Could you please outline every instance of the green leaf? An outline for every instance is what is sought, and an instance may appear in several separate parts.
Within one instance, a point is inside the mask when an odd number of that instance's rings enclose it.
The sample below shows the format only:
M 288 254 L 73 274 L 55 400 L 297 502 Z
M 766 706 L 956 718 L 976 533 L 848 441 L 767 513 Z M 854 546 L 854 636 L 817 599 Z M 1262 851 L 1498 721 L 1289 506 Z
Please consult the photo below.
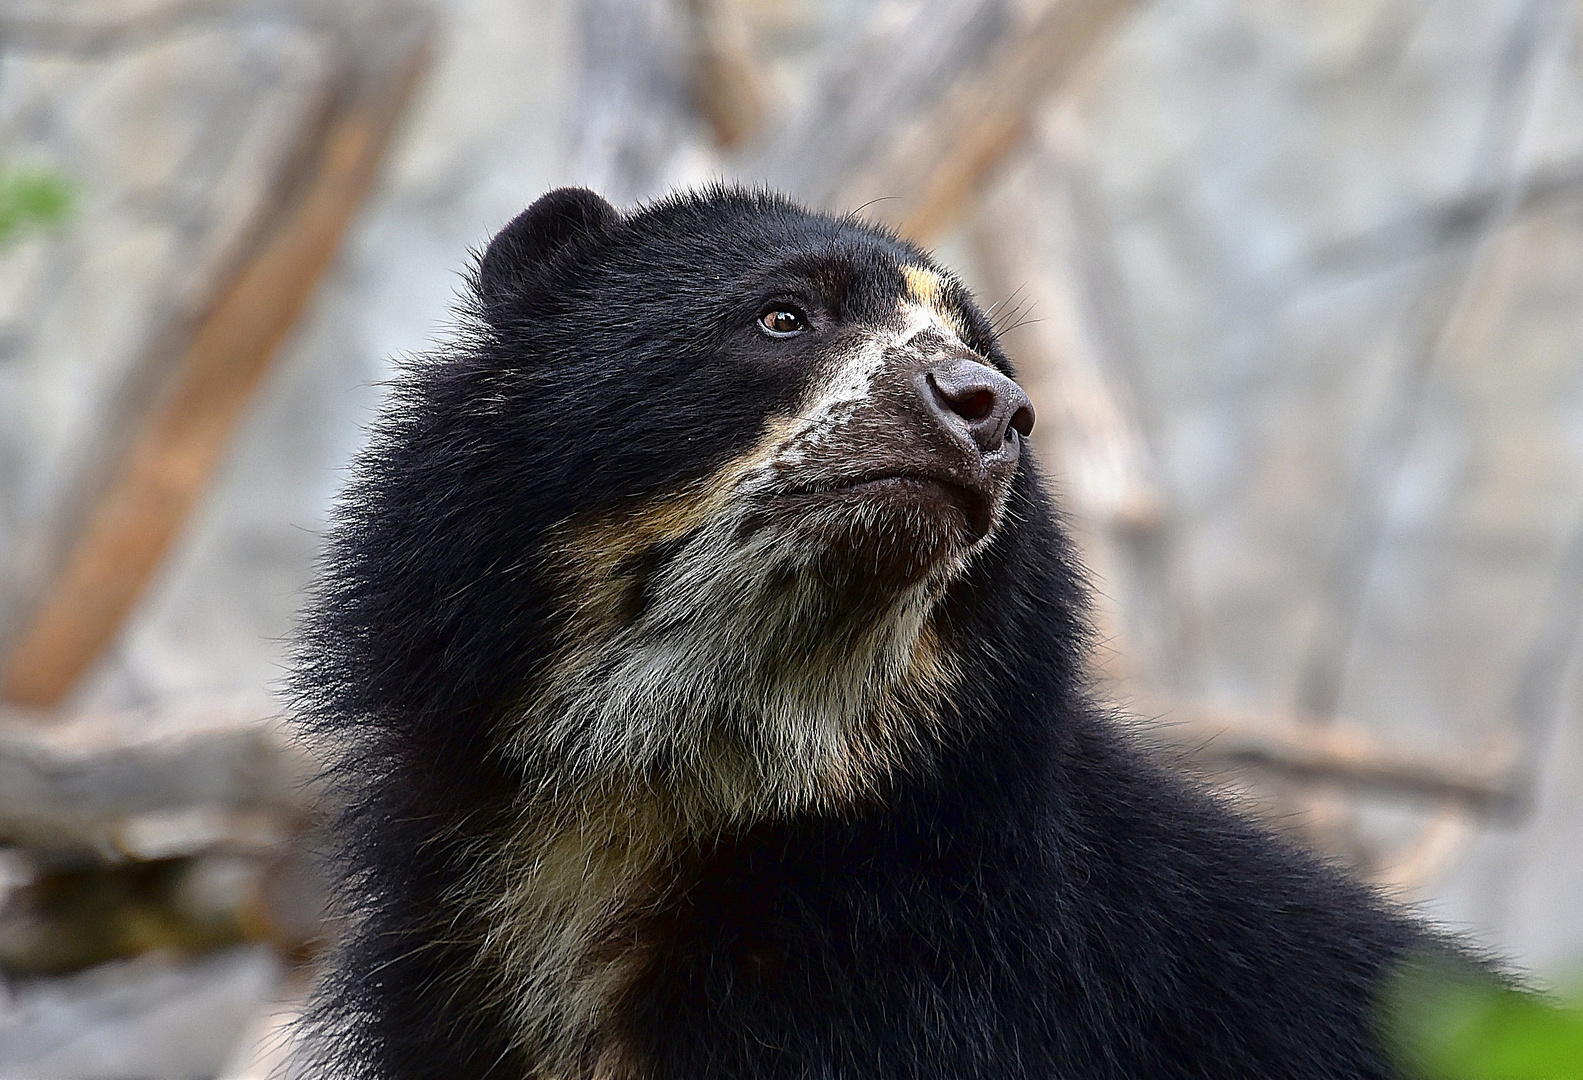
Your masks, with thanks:
M 1492 975 L 1470 970 L 1446 960 L 1420 957 L 1401 968 L 1388 990 L 1383 1007 L 1387 1039 L 1406 1075 L 1424 1080 L 1583 1080 L 1583 1003 L 1563 1001 L 1513 988 Z
M 72 186 L 65 177 L 51 170 L 35 168 L 0 169 L 0 246 L 32 229 L 59 225 L 69 217 L 75 197 Z

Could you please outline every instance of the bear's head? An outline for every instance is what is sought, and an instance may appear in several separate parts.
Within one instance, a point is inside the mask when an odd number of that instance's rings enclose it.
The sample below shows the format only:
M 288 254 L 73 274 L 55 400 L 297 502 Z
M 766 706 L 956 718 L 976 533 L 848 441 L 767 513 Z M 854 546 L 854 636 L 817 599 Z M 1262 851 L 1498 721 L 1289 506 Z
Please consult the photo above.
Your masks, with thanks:
M 352 485 L 313 636 L 363 657 L 360 670 L 322 674 L 347 710 L 442 725 L 485 722 L 491 744 L 558 791 L 573 783 L 671 790 L 712 819 L 750 817 L 863 798 L 908 763 L 925 760 L 962 665 L 936 621 L 942 599 L 1007 529 L 1014 488 L 1030 486 L 1025 445 L 1034 413 L 969 291 L 916 247 L 856 220 L 812 214 L 775 195 L 715 187 L 622 214 L 588 190 L 563 189 L 544 196 L 497 235 L 478 262 L 470 328 L 453 349 L 410 366 Z

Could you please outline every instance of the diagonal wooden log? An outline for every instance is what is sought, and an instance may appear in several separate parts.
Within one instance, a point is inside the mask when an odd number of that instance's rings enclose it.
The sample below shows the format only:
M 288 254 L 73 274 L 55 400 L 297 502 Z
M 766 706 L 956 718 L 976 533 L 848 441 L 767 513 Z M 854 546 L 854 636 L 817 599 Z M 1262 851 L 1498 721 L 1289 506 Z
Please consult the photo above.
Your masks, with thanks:
M 1338 719 L 1321 723 L 1299 716 L 1284 717 L 1188 704 L 1163 702 L 1152 705 L 1133 704 L 1128 712 L 1158 717 L 1144 728 L 1150 740 L 1166 743 L 1208 766 L 1256 765 L 1294 776 L 1328 780 L 1374 790 L 1458 803 L 1495 814 L 1509 809 L 1519 790 L 1515 741 L 1505 737 L 1476 753 L 1440 752 L 1388 740 L 1354 722 Z
M 116 860 L 186 856 L 212 850 L 255 852 L 275 845 L 306 823 L 315 791 L 310 783 L 318 768 L 271 717 L 273 706 L 266 700 L 242 698 L 192 700 L 147 710 L 69 716 L 47 723 L 23 710 L 0 711 L 0 844 L 20 844 L 41 852 Z
M 961 212 L 1026 134 L 1031 116 L 1047 96 L 1061 89 L 1135 0 L 1039 0 L 1028 8 L 1005 0 L 939 0 L 905 7 L 882 5 L 855 44 L 831 57 L 815 80 L 816 91 L 802 108 L 773 125 L 722 170 L 728 175 L 787 191 L 814 205 L 840 211 L 879 198 L 866 213 L 923 240 Z M 575 118 L 569 173 L 621 202 L 650 195 L 667 180 L 669 160 L 688 133 L 675 115 L 678 102 L 689 96 L 702 103 L 723 145 L 743 137 L 757 103 L 720 99 L 732 93 L 709 75 L 710 50 L 718 45 L 724 0 L 585 0 L 581 6 L 584 72 Z M 692 96 L 679 92 L 693 63 L 703 64 Z M 733 65 L 746 59 L 737 34 Z M 724 114 L 740 107 L 749 119 Z
M 89 854 L 108 859 L 173 857 L 213 851 L 258 852 L 300 828 L 314 807 L 316 764 L 281 731 L 268 701 L 245 698 L 194 699 L 145 711 L 78 715 L 47 724 L 20 711 L 0 712 L 0 843 L 20 843 L 44 852 Z M 1252 766 L 1292 777 L 1332 781 L 1364 790 L 1441 802 L 1482 814 L 1504 812 L 1518 789 L 1513 741 L 1495 743 L 1476 752 L 1436 752 L 1391 741 L 1345 719 L 1321 726 L 1296 718 L 1170 701 L 1133 702 L 1126 713 L 1154 719 L 1134 721 L 1139 737 L 1214 773 Z
M 755 66 L 749 32 L 739 0 L 688 0 L 694 29 L 694 55 L 692 67 L 693 100 L 713 131 L 715 144 L 728 150 L 746 142 L 761 129 L 768 113 L 768 94 L 760 70 Z
M 185 339 L 167 385 L 141 423 L 130 448 L 89 508 L 32 612 L 10 640 L 0 668 L 0 694 L 15 703 L 43 708 L 58 703 L 114 636 L 205 487 L 269 361 L 307 303 L 372 180 L 379 161 L 426 62 L 432 19 L 426 8 L 403 3 L 358 26 L 372 35 L 361 43 L 366 49 L 333 102 L 327 121 L 301 157 L 301 170 L 286 182 L 258 231 L 260 240 Z M 379 42 L 377 51 L 366 51 L 369 40 Z
M 1007 41 L 1018 25 L 1010 0 L 931 0 L 927 3 L 879 4 L 861 33 L 847 46 L 833 50 L 813 81 L 814 90 L 802 106 L 773 125 L 730 170 L 746 181 L 786 191 L 813 205 L 838 211 L 850 209 L 848 188 L 874 163 L 904 127 L 927 120 L 949 91 Z
M 834 203 L 847 206 L 873 204 L 866 212 L 912 238 L 925 241 L 940 234 L 970 210 L 984 186 L 1028 136 L 1034 113 L 1045 99 L 1067 87 L 1121 19 L 1134 5 L 1134 0 L 1046 0 L 1026 23 L 1014 23 L 975 71 L 952 88 L 931 111 L 903 130 L 887 149 L 839 187 Z

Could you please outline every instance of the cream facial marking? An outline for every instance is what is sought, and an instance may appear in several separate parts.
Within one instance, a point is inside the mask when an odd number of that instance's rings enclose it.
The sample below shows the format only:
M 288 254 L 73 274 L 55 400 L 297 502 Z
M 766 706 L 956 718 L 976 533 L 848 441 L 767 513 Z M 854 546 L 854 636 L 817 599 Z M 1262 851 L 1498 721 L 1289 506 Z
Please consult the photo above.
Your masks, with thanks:
M 849 611 L 816 568 L 824 553 L 775 528 L 751 530 L 744 525 L 771 474 L 761 469 L 744 476 L 740 459 L 697 492 L 578 530 L 555 568 L 578 601 L 559 661 L 525 718 L 518 738 L 525 756 L 550 747 L 561 762 L 555 782 L 618 776 L 637 790 L 658 783 L 675 789 L 700 828 L 858 798 L 918 749 L 915 712 L 950 682 L 950 667 L 924 631 L 944 582 L 933 576 L 867 610 Z M 645 543 L 677 545 L 666 563 L 640 582 L 632 566 Z M 635 589 L 644 594 L 638 610 L 627 599 Z
M 850 422 L 858 407 L 872 399 L 875 382 L 895 364 L 905 362 L 902 354 L 924 331 L 934 331 L 948 343 L 966 348 L 950 309 L 938 303 L 939 275 L 907 266 L 910 298 L 900 302 L 901 325 L 874 333 L 853 350 L 835 357 L 822 383 L 798 412 L 796 427 L 774 455 L 772 465 L 787 469 L 801 464 Z M 929 303 L 919 302 L 912 277 L 917 276 L 928 288 Z
M 916 748 L 917 723 L 878 723 L 903 702 L 925 700 L 950 680 L 950 667 L 920 645 L 938 596 L 991 536 L 928 568 L 894 595 L 875 593 L 864 610 L 832 590 L 827 536 L 926 527 L 885 518 L 886 510 L 845 502 L 809 503 L 796 524 L 763 525 L 765 501 L 862 470 L 852 447 L 872 440 L 851 425 L 871 422 L 881 379 L 892 396 L 926 350 L 965 348 L 940 297 L 945 280 L 932 271 L 907 266 L 908 297 L 899 300 L 897 316 L 831 356 L 798 408 L 768 422 L 754 446 L 707 476 L 630 510 L 574 526 L 549 557 L 546 575 L 564 586 L 562 648 L 525 708 L 515 745 L 525 758 L 550 751 L 557 785 L 585 777 L 622 776 L 630 784 L 689 787 L 689 812 L 735 820 L 855 798 L 872 789 Z
M 574 528 L 551 556 L 548 576 L 563 583 L 567 609 L 562 650 L 523 720 L 517 742 L 524 756 L 550 748 L 564 764 L 556 779 L 621 775 L 637 786 L 661 783 L 694 787 L 698 812 L 737 820 L 861 796 L 917 750 L 917 720 L 893 724 L 891 714 L 906 703 L 927 700 L 949 680 L 951 666 L 920 644 L 936 600 L 965 563 L 948 558 L 895 595 L 875 595 L 865 610 L 832 590 L 821 532 L 896 528 L 877 510 L 846 505 L 814 506 L 793 526 L 759 527 L 766 503 L 832 466 L 830 445 L 874 397 L 876 380 L 918 361 L 906 347 L 926 329 L 954 339 L 932 310 L 908 302 L 897 319 L 830 359 L 821 378 L 791 415 L 768 423 L 756 444 L 709 476 L 634 509 Z

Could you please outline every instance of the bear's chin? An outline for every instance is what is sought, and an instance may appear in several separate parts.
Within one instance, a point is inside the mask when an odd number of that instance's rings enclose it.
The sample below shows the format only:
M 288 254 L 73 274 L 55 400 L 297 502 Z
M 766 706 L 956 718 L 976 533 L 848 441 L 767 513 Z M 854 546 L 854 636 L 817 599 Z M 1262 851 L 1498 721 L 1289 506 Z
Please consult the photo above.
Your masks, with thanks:
M 887 476 L 830 490 L 783 496 L 775 509 L 776 524 L 785 541 L 810 553 L 813 572 L 837 591 L 870 601 L 918 586 L 953 565 L 991 533 L 995 524 L 990 501 L 973 491 L 945 481 L 909 476 Z

